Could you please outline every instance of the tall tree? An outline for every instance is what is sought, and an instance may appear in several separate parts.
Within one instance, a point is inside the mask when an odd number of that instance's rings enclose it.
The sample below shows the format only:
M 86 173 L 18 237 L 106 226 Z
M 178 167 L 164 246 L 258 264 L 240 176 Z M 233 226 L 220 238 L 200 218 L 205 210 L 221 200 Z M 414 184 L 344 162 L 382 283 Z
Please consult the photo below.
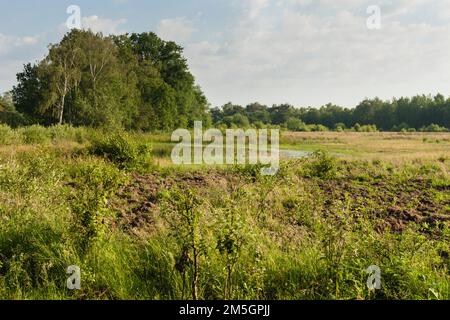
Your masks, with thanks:
M 81 80 L 81 61 L 83 58 L 83 52 L 76 41 L 72 41 L 72 35 L 80 31 L 73 31 L 73 33 L 66 35 L 60 44 L 50 46 L 48 56 L 40 63 L 38 71 L 42 77 L 48 79 L 49 86 L 48 90 L 44 93 L 43 110 L 51 109 L 55 109 L 57 115 L 58 123 L 62 125 L 64 118 L 64 114 L 67 96 L 72 89 L 78 85 Z

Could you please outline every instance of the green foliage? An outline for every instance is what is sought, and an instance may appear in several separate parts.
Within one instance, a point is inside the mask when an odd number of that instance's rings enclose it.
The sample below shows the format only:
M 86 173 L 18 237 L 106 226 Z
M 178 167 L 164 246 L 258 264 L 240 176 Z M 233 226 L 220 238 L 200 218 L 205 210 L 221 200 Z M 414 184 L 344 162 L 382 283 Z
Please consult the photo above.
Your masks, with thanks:
M 350 130 L 357 132 L 378 132 L 376 125 L 361 125 L 358 123 Z
M 364 100 L 354 108 L 346 108 L 330 104 L 318 108 L 308 107 L 299 107 L 283 104 L 270 107 L 256 103 L 252 103 L 245 108 L 229 103 L 219 108 L 212 108 L 211 113 L 214 124 L 225 124 L 231 127 L 233 116 L 245 117 L 250 120 L 250 125 L 258 127 L 272 125 L 283 126 L 292 131 L 328 131 L 327 127 L 339 131 L 345 131 L 347 127 L 358 132 L 397 131 L 417 131 L 421 129 L 436 130 L 441 133 L 444 128 L 450 129 L 450 115 L 449 111 L 450 99 L 446 99 L 439 93 L 436 97 L 426 96 L 415 96 L 411 98 L 402 98 L 389 101 L 383 101 L 377 98 Z
M 102 236 L 105 229 L 105 220 L 111 214 L 107 207 L 109 199 L 113 196 L 120 186 L 126 182 L 125 176 L 117 169 L 108 165 L 99 163 L 100 164 L 83 164 L 74 166 L 69 169 L 70 182 L 73 187 L 70 203 L 74 214 L 74 227 L 75 233 L 78 237 L 78 242 L 82 252 L 86 252 L 88 248 L 97 237 Z
M 21 134 L 23 143 L 28 144 L 40 144 L 45 143 L 50 141 L 51 137 L 50 133 L 46 128 L 39 125 L 32 125 L 32 126 L 20 128 L 18 131 L 19 134 Z
M 323 179 L 332 179 L 336 177 L 337 169 L 336 160 L 326 151 L 319 150 L 314 152 L 311 156 L 312 161 L 309 163 L 307 165 L 309 175 L 313 177 L 317 177 Z
M 419 130 L 422 132 L 448 132 L 449 130 L 448 128 L 440 126 L 436 124 L 431 124 L 431 125 L 424 127 L 423 127 Z
M 0 124 L 0 145 L 4 145 L 13 144 L 15 141 L 15 133 L 8 125 Z
M 293 131 L 306 131 L 305 129 L 305 125 L 300 119 L 294 118 L 289 118 L 287 122 L 287 126 L 288 130 Z
M 132 34 L 108 37 L 88 31 L 73 30 L 65 35 L 58 44 L 51 45 L 46 58 L 35 65 L 27 64 L 22 72 L 17 75 L 18 82 L 13 91 L 13 99 L 18 111 L 36 123 L 44 125 L 68 123 L 72 125 L 119 127 L 144 130 L 173 130 L 174 128 L 191 126 L 195 120 L 208 121 L 207 108 L 208 102 L 189 71 L 187 63 L 182 54 L 183 49 L 174 43 L 161 40 L 153 33 Z
M 14 147 L 2 146 L 0 154 L 0 299 L 194 299 L 389 299 L 448 299 L 450 295 L 450 252 L 448 212 L 449 164 L 445 156 L 424 162 L 391 163 L 380 160 L 335 160 L 324 152 L 316 152 L 313 157 L 282 163 L 281 174 L 265 179 L 252 179 L 260 168 L 178 170 L 172 167 L 143 174 L 121 170 L 112 163 L 86 153 L 79 145 L 69 143 L 80 134 L 87 141 L 101 139 L 105 132 L 63 126 L 45 129 L 47 137 L 41 145 Z M 81 266 L 82 290 L 71 291 L 66 288 L 67 268 L 71 265 Z M 380 266 L 382 273 L 382 289 L 375 291 L 368 290 L 366 269 L 371 265 Z M 147 134 L 122 136 L 134 146 L 150 139 Z M 0 126 L 8 136 L 22 131 Z M 167 137 L 158 136 L 153 139 L 161 143 L 167 142 Z M 120 150 L 129 148 L 116 141 Z
M 196 301 L 199 297 L 199 281 L 201 269 L 200 258 L 206 252 L 200 230 L 201 211 L 198 208 L 201 200 L 189 189 L 185 191 L 174 190 L 165 196 L 172 208 L 171 209 L 175 215 L 174 220 L 179 223 L 174 224 L 174 234 L 181 249 L 176 259 L 175 269 L 180 273 L 183 280 L 183 298 L 187 287 L 186 276 L 189 275 L 190 283 L 191 298 Z M 170 214 L 170 211 L 165 214 Z
M 393 131 L 404 132 L 424 131 L 429 132 L 441 132 L 450 130 L 450 100 L 439 94 L 434 97 L 422 95 L 385 101 L 378 98 L 366 99 L 353 108 L 349 108 L 328 104 L 319 108 L 307 107 L 297 107 L 287 104 L 274 105 L 270 107 L 255 102 L 244 107 L 230 103 L 208 110 L 208 101 L 189 70 L 187 62 L 183 55 L 183 48 L 173 42 L 160 39 L 155 33 L 128 34 L 108 37 L 88 31 L 73 30 L 64 36 L 60 42 L 50 46 L 47 56 L 35 65 L 27 64 L 22 72 L 17 74 L 17 83 L 12 92 L 12 99 L 0 99 L 0 122 L 15 127 L 30 124 L 50 125 L 67 123 L 75 126 L 112 127 L 148 131 L 169 131 L 182 127 L 192 127 L 195 120 L 202 120 L 206 128 L 211 125 L 245 128 L 250 127 L 261 128 L 275 126 L 295 131 L 328 131 L 330 127 L 338 131 L 351 130 L 359 132 Z
M 225 276 L 226 282 L 224 286 L 224 299 L 233 299 L 234 284 L 233 277 L 236 265 L 238 262 L 242 254 L 242 250 L 245 242 L 245 237 L 243 233 L 244 227 L 244 222 L 240 215 L 235 208 L 227 208 L 224 213 L 219 235 L 217 242 L 217 248 L 222 256 L 224 257 L 226 266 L 226 274 Z M 235 195 L 233 200 L 237 202 L 240 198 Z
M 116 164 L 120 169 L 130 169 L 135 168 L 139 165 L 145 164 L 150 158 L 150 146 L 146 144 L 137 144 L 125 133 L 117 133 L 105 137 L 100 140 L 94 141 L 90 149 L 92 154 L 103 157 L 108 160 Z
M 0 124 L 5 124 L 15 128 L 29 124 L 29 123 L 23 115 L 15 111 L 3 111 L 3 113 L 0 109 Z
M 12 94 L 11 92 L 8 92 L 0 96 L 0 124 L 5 124 L 11 127 L 16 128 L 16 127 L 28 124 L 28 122 L 23 115 L 18 112 L 17 111 L 14 105 Z
M 346 130 L 346 125 L 343 123 L 336 123 L 334 126 L 334 130 L 337 132 L 342 132 Z
M 55 142 L 56 141 L 75 141 L 79 143 L 85 142 L 88 138 L 88 130 L 82 127 L 76 128 L 69 125 L 56 125 L 48 128 L 50 132 L 51 139 Z
M 233 165 L 232 170 L 233 172 L 241 174 L 242 176 L 250 178 L 255 181 L 262 178 L 262 174 L 261 173 L 264 167 L 265 167 L 262 163 L 258 163 L 256 164 L 235 165 Z
M 309 125 L 308 128 L 310 128 L 306 131 L 321 132 L 325 132 L 329 131 L 328 127 L 318 124 L 320 125 Z

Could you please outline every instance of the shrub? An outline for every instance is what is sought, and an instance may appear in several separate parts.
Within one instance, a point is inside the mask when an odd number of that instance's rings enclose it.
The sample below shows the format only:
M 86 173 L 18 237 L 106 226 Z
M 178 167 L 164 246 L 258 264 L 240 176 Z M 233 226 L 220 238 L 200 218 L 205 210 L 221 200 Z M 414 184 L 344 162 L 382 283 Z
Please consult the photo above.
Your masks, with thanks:
M 261 172 L 264 167 L 266 167 L 262 164 L 260 163 L 257 164 L 233 165 L 231 169 L 232 172 L 251 178 L 255 181 L 261 178 Z
M 29 122 L 24 115 L 14 111 L 12 112 L 1 112 L 1 109 L 0 112 L 0 123 L 4 123 L 12 127 L 13 128 L 15 128 L 29 124 Z
M 174 218 L 176 222 L 173 226 L 175 227 L 174 234 L 180 245 L 181 249 L 176 258 L 175 269 L 179 272 L 183 279 L 184 289 L 187 285 L 187 275 L 189 277 L 191 297 L 194 301 L 199 298 L 200 259 L 205 253 L 205 242 L 200 231 L 201 225 L 201 220 L 203 213 L 199 208 L 201 201 L 199 197 L 191 189 L 183 190 L 176 189 L 161 195 L 168 203 L 167 207 L 163 209 L 164 214 L 169 218 L 171 213 L 176 213 Z
M 261 121 L 257 121 L 253 123 L 253 127 L 257 129 L 262 129 L 266 127 L 266 125 Z
M 75 220 L 73 227 L 79 237 L 79 244 L 83 253 L 92 243 L 92 241 L 103 233 L 105 226 L 104 220 L 110 213 L 107 205 L 109 200 L 122 185 L 126 183 L 126 179 L 125 175 L 113 166 L 102 163 L 96 164 L 82 164 L 71 167 L 68 172 L 71 179 L 72 192 L 69 204 L 70 203 Z
M 334 130 L 337 132 L 342 132 L 346 130 L 347 129 L 345 124 L 343 123 L 336 123 L 334 126 Z
M 395 125 L 391 130 L 391 131 L 396 132 L 408 131 L 410 129 L 409 125 L 403 122 L 404 123 L 398 124 L 400 125 Z
M 121 169 L 131 169 L 145 162 L 146 158 L 150 157 L 150 147 L 145 144 L 135 144 L 128 135 L 124 133 L 117 133 L 100 140 L 94 141 L 90 149 L 94 155 L 101 156 L 114 163 Z
M 13 138 L 15 137 L 15 133 L 8 125 L 0 124 L 0 145 L 5 145 L 12 144 L 13 142 Z
M 419 130 L 422 132 L 448 132 L 449 130 L 447 128 L 439 126 L 440 125 L 434 124 L 430 124 L 429 126 L 423 127 Z
M 50 141 L 51 135 L 50 136 L 50 131 L 43 127 L 39 125 L 31 125 L 33 126 L 25 127 L 18 130 L 21 134 L 22 138 L 22 142 L 26 144 L 41 144 Z
M 305 125 L 300 119 L 291 117 L 292 118 L 289 118 L 286 124 L 287 125 L 287 129 L 291 131 L 304 131 Z
M 323 125 L 319 125 L 321 124 L 317 125 L 312 125 L 308 126 L 309 128 L 310 129 L 305 131 L 320 132 L 328 132 L 329 130 L 329 128 Z
M 308 171 L 309 175 L 313 177 L 317 177 L 323 179 L 333 179 L 336 175 L 336 162 L 334 158 L 330 156 L 328 152 L 320 150 L 314 152 L 311 157 L 312 158 L 312 162 L 308 164 Z
M 82 128 L 75 128 L 69 125 L 56 125 L 49 128 L 50 134 L 52 140 L 74 140 L 78 142 L 82 142 L 82 137 L 80 133 L 86 129 Z
M 361 125 L 357 123 L 352 129 L 352 131 L 359 132 L 377 132 L 379 131 L 376 125 Z

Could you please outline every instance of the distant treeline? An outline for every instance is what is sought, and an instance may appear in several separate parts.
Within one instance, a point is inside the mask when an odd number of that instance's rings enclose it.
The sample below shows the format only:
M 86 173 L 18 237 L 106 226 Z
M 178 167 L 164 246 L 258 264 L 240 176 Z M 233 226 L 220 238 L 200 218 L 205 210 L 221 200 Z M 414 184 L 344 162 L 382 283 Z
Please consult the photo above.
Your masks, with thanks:
M 383 101 L 377 98 L 364 100 L 355 108 L 346 108 L 330 104 L 319 108 L 297 108 L 288 104 L 276 105 L 269 107 L 255 102 L 245 107 L 229 103 L 223 106 L 210 109 L 206 98 L 190 72 L 181 47 L 175 43 L 162 40 L 155 33 L 128 34 L 108 37 L 88 31 L 74 30 L 64 36 L 60 43 L 49 46 L 49 52 L 42 61 L 24 66 L 24 70 L 17 74 L 17 84 L 12 91 L 0 97 L 0 122 L 14 127 L 33 124 L 47 125 L 60 124 L 70 124 L 76 126 L 114 126 L 132 130 L 153 131 L 170 131 L 176 128 L 192 127 L 195 120 L 203 120 L 204 126 L 237 127 L 266 127 L 275 126 L 295 131 L 353 130 L 358 131 L 448 131 L 450 127 L 450 100 L 440 94 L 434 97 L 424 95 Z
M 342 131 L 346 130 L 363 131 L 448 131 L 450 127 L 450 98 L 446 99 L 442 94 L 432 97 L 423 95 L 410 98 L 393 99 L 392 101 L 383 101 L 377 98 L 364 100 L 355 108 L 346 108 L 330 104 L 317 108 L 296 108 L 288 104 L 276 105 L 269 107 L 255 102 L 245 107 L 229 103 L 219 108 L 210 110 L 214 124 L 218 125 L 242 127 L 253 126 L 257 127 L 272 126 L 279 126 L 294 131 L 322 131 L 331 130 Z

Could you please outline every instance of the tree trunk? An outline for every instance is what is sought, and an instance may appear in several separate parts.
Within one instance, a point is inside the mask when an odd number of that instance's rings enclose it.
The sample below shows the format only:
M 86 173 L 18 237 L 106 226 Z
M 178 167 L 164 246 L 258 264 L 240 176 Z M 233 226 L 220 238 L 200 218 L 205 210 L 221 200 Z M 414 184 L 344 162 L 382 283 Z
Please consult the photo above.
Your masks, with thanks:
M 93 91 L 94 105 L 94 109 L 97 110 L 97 100 L 96 93 L 97 95 L 96 90 L 97 92 L 96 87 L 96 77 L 94 77 L 93 80 Z
M 63 123 L 63 119 L 65 103 L 65 95 L 62 95 L 60 108 L 59 113 L 59 124 L 62 125 Z

